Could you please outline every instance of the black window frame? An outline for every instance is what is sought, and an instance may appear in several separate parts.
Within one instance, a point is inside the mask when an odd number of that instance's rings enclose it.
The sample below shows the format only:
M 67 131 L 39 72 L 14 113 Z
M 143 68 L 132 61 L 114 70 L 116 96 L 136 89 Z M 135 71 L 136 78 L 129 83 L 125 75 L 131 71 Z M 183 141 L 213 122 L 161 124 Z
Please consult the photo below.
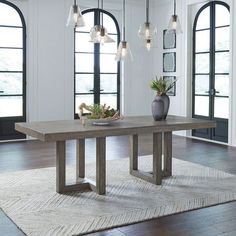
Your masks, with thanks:
M 227 73 L 221 73 L 215 72 L 215 59 L 216 53 L 230 52 L 230 48 L 227 50 L 215 50 L 215 35 L 216 29 L 230 27 L 229 25 L 216 26 L 216 5 L 221 5 L 227 8 L 230 14 L 230 7 L 227 3 L 220 1 L 211 1 L 211 2 L 204 4 L 198 11 L 195 17 L 193 25 L 193 46 L 192 59 L 193 57 L 192 64 L 192 118 L 199 118 L 213 120 L 217 121 L 217 126 L 221 127 L 225 126 L 227 130 L 227 134 L 225 137 L 217 135 L 216 129 L 211 129 L 193 130 L 193 136 L 197 136 L 205 138 L 224 142 L 228 142 L 228 119 L 222 118 L 214 117 L 214 97 L 228 98 L 230 96 L 219 95 L 218 97 L 215 87 L 215 79 L 213 80 L 217 75 L 230 75 L 230 71 Z M 196 32 L 204 31 L 205 30 L 209 30 L 210 35 L 209 42 L 210 42 L 209 47 L 209 51 L 196 52 Z M 195 112 L 195 96 L 204 96 L 209 97 L 210 101 L 209 102 L 209 107 L 208 116 L 196 115 Z M 209 94 L 203 95 L 205 94 L 199 94 L 195 93 L 195 78 L 199 75 L 205 75 L 209 76 Z M 209 54 L 209 73 L 196 73 L 196 55 L 202 54 L 207 53 Z M 208 7 L 210 8 L 210 16 L 209 23 L 210 23 L 209 28 L 197 29 L 197 25 L 200 14 Z
M 117 109 L 120 110 L 120 96 L 121 98 L 120 91 L 121 91 L 120 86 L 120 80 L 121 82 L 120 73 L 120 62 L 117 62 L 117 72 L 115 73 L 111 73 L 107 72 L 103 73 L 100 73 L 100 67 L 97 65 L 100 65 L 100 54 L 104 54 L 109 55 L 109 53 L 100 53 L 100 45 L 97 43 L 94 44 L 94 71 L 89 73 L 85 72 L 76 72 L 76 54 L 81 52 L 76 52 L 76 33 L 82 33 L 84 32 L 80 32 L 79 28 L 75 28 L 74 31 L 74 119 L 78 119 L 79 118 L 77 113 L 76 112 L 76 106 L 75 108 L 76 100 L 76 96 L 81 95 L 86 95 L 93 94 L 94 96 L 94 103 L 100 103 L 100 94 L 116 94 L 117 96 Z M 94 74 L 94 91 L 90 93 L 76 93 L 76 75 L 78 74 Z M 118 22 L 114 16 L 109 12 L 103 9 L 96 8 L 92 8 L 90 9 L 84 10 L 83 9 L 82 14 L 84 14 L 92 12 L 94 13 L 94 25 L 99 25 L 100 23 L 100 16 L 101 14 L 105 14 L 109 16 L 113 21 L 116 27 L 116 32 L 118 33 L 110 33 L 108 32 L 109 35 L 117 35 L 117 48 L 118 46 L 121 38 L 119 25 Z M 105 93 L 101 92 L 100 87 L 100 75 L 102 74 L 117 74 L 117 92 L 109 92 Z M 87 52 L 82 52 L 85 53 Z
M 22 97 L 22 116 L 18 116 L 0 117 L 0 136 L 0 140 L 15 139 L 21 139 L 26 137 L 26 136 L 15 131 L 11 134 L 5 135 L 2 136 L 1 132 L 2 128 L 1 127 L 8 126 L 11 131 L 13 126 L 14 129 L 14 123 L 17 122 L 25 122 L 26 120 L 26 108 L 27 104 L 26 97 L 26 58 L 26 28 L 26 24 L 24 16 L 20 9 L 14 4 L 6 0 L 0 0 L 0 3 L 5 4 L 13 8 L 18 14 L 20 18 L 21 22 L 21 26 L 5 25 L 0 25 L 0 27 L 13 28 L 18 28 L 22 29 L 22 47 L 1 47 L 0 45 L 0 48 L 9 49 L 21 49 L 22 51 L 22 71 L 0 71 L 0 73 L 22 73 L 22 95 L 16 94 L 5 94 L 7 95 L 0 94 L 0 96 L 5 97 Z

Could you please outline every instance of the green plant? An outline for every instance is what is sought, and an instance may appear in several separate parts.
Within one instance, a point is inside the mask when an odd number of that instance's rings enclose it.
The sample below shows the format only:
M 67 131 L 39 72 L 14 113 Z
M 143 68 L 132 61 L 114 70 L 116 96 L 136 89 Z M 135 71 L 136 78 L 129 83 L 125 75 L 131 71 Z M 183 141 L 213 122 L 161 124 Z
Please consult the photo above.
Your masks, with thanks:
M 171 82 L 163 79 L 163 77 L 161 77 L 158 79 L 156 75 L 156 79 L 151 81 L 150 82 L 150 88 L 157 92 L 157 95 L 162 96 L 160 95 L 166 94 L 169 90 L 173 88 L 176 82 L 176 80 L 175 80 Z

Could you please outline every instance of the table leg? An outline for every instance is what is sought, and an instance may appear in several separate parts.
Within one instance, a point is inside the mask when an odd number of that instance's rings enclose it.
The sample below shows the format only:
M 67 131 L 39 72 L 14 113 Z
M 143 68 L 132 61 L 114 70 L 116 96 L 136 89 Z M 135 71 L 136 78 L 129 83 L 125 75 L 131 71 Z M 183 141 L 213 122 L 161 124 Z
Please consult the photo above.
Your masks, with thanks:
M 64 193 L 74 191 L 95 190 L 96 188 L 95 184 L 93 181 L 82 178 L 79 182 L 76 178 L 76 183 L 68 184 L 66 184 L 66 142 L 64 141 L 57 141 L 56 144 L 56 191 L 59 193 Z M 77 145 L 82 148 L 79 152 L 79 154 L 77 153 L 77 161 L 79 158 L 79 163 L 78 165 L 82 163 L 82 164 L 79 168 L 79 170 L 82 170 L 81 176 L 84 175 L 84 169 L 85 169 L 83 164 L 84 162 L 84 157 L 83 152 L 84 154 L 83 139 L 80 144 Z M 78 155 L 80 154 L 82 155 L 80 156 Z
M 162 133 L 153 133 L 153 177 L 155 184 L 160 185 L 162 182 Z
M 96 189 L 97 193 L 101 195 L 105 194 L 106 190 L 106 138 L 104 137 L 99 137 L 97 138 L 96 139 Z
M 133 170 L 138 170 L 138 135 L 133 135 L 131 136 L 130 137 L 130 174 L 132 174 Z
M 57 141 L 56 144 L 56 190 L 58 193 L 62 193 L 64 191 L 66 175 L 66 162 L 65 158 L 66 154 L 66 145 L 65 141 Z
M 85 176 L 85 139 L 78 139 L 80 140 L 76 140 L 76 176 L 77 180 L 79 178 L 84 178 Z
M 168 177 L 172 175 L 172 132 L 165 132 L 164 135 L 164 176 L 167 177 Z

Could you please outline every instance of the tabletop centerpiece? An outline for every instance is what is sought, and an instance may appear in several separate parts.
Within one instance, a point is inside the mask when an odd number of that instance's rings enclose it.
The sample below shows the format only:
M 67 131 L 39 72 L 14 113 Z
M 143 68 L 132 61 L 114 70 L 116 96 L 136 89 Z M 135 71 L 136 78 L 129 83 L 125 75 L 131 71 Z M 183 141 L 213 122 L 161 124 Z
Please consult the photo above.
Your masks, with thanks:
M 123 118 L 118 110 L 111 108 L 105 104 L 102 105 L 100 104 L 87 105 L 84 103 L 82 103 L 79 107 L 79 116 L 82 121 L 83 124 L 84 122 L 84 118 L 92 121 L 92 124 L 97 125 L 108 125 L 113 122 Z M 90 113 L 88 114 L 84 114 L 84 110 L 85 110 Z
M 156 79 L 152 80 L 150 83 L 150 88 L 154 90 L 157 93 L 155 98 L 152 103 L 152 114 L 155 121 L 165 120 L 167 116 L 169 108 L 170 102 L 169 95 L 168 97 L 167 92 L 173 88 L 176 82 L 176 80 L 175 80 L 171 82 L 164 80 L 162 76 L 158 79 L 156 75 Z

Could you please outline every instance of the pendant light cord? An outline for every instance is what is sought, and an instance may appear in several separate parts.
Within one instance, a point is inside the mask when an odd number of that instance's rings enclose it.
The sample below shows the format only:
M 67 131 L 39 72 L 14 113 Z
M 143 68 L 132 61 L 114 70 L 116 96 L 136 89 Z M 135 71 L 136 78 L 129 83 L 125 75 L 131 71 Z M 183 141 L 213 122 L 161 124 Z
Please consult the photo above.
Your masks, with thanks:
M 149 23 L 149 0 L 146 0 L 146 22 Z
M 174 0 L 174 15 L 176 15 L 176 0 Z
M 125 14 L 126 16 L 125 7 L 125 0 L 123 0 L 123 41 L 125 41 Z
M 74 6 L 78 5 L 76 4 L 76 0 L 74 0 Z
M 103 28 L 103 12 L 101 12 L 101 24 Z M 101 8 L 103 11 L 103 0 L 101 2 Z

